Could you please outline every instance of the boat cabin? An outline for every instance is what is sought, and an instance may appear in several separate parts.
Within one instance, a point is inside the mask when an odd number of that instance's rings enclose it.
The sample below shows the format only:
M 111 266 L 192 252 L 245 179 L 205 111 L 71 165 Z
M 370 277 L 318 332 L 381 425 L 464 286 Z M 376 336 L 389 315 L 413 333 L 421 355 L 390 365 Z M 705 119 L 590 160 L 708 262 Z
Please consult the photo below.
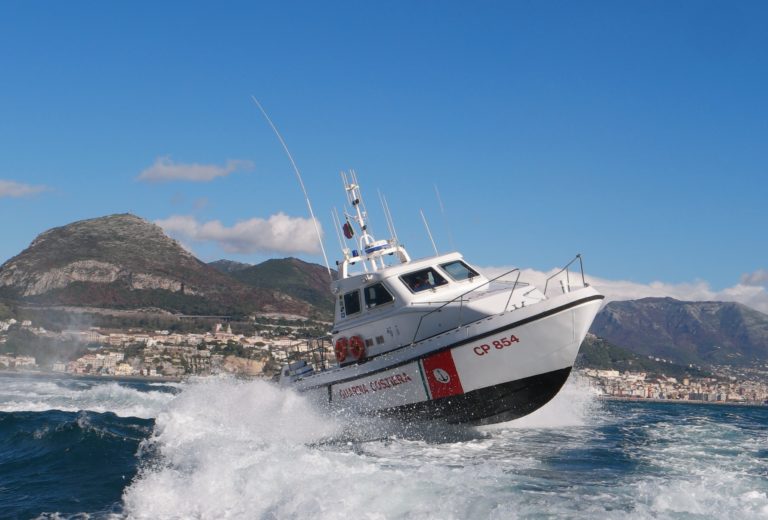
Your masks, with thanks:
M 413 342 L 415 334 L 430 331 L 435 328 L 423 322 L 422 316 L 454 301 L 458 305 L 462 295 L 486 285 L 489 280 L 464 261 L 460 253 L 451 253 L 391 266 L 372 272 L 363 273 L 333 282 L 332 291 L 335 296 L 334 345 L 341 339 L 363 341 L 363 358 L 373 356 Z M 354 355 L 338 361 L 358 361 L 358 356 Z
M 518 281 L 501 289 L 493 289 L 489 280 L 464 260 L 461 254 L 456 252 L 413 260 L 399 242 L 385 203 L 385 215 L 392 238 L 378 241 L 372 236 L 356 177 L 353 171 L 350 179 L 342 172 L 342 177 L 352 212 L 344 214 L 344 224 L 336 217 L 337 229 L 343 230 L 344 237 L 354 243 L 354 247 L 345 247 L 340 235 L 343 257 L 337 264 L 339 278 L 330 284 L 335 300 L 335 314 L 332 338 L 336 360 L 341 366 L 364 362 L 383 353 L 432 338 L 462 325 L 503 311 L 510 306 L 524 305 L 542 296 Z

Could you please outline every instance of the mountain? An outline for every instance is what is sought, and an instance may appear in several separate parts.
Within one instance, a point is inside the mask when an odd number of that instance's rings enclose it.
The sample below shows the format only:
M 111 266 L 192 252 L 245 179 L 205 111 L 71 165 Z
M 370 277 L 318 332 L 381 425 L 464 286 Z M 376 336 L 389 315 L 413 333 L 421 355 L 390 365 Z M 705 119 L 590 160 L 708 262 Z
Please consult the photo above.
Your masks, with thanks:
M 124 309 L 157 308 L 184 314 L 243 314 L 256 311 L 289 313 L 310 316 L 318 312 L 312 304 L 280 291 L 279 287 L 258 287 L 244 284 L 197 259 L 174 240 L 165 235 L 160 227 L 132 214 L 119 214 L 76 222 L 49 230 L 41 234 L 22 252 L 0 266 L 0 297 L 28 304 L 81 306 Z
M 216 261 L 210 262 L 208 264 L 209 266 L 214 268 L 222 273 L 229 274 L 237 272 L 247 268 L 252 267 L 252 264 L 249 264 L 225 259 L 221 259 Z
M 244 284 L 254 287 L 277 290 L 299 300 L 305 301 L 327 313 L 332 315 L 334 304 L 334 300 L 330 290 L 331 279 L 326 268 L 316 264 L 311 264 L 295 258 L 268 260 L 260 264 L 230 271 L 231 276 Z M 332 271 L 334 279 L 337 273 Z
M 638 300 L 609 302 L 598 314 L 590 330 L 594 334 L 641 355 L 650 355 L 684 365 L 693 364 L 704 366 L 723 364 L 742 366 L 768 362 L 768 316 L 741 304 L 729 302 L 688 302 L 667 298 L 647 298 Z
M 598 337 L 592 334 L 588 334 L 581 346 L 575 364 L 576 368 L 612 369 L 621 371 L 644 372 L 653 375 L 664 375 L 670 377 L 676 377 L 693 376 L 702 377 L 711 375 L 694 367 L 684 366 L 672 363 L 659 361 L 649 357 L 636 354 L 626 349 L 613 344 L 603 338 Z

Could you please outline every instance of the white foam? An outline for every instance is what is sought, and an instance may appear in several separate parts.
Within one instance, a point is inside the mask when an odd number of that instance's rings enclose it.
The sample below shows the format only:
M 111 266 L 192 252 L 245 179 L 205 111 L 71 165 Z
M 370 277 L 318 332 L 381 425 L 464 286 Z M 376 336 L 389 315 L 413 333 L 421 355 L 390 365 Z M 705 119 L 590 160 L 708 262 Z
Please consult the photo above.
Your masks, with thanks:
M 50 380 L 35 378 L 3 378 L 0 390 L 0 412 L 15 412 L 24 411 L 39 412 L 51 410 L 72 411 L 88 410 L 99 413 L 112 412 L 122 417 L 153 418 L 175 397 L 174 393 L 157 390 L 143 391 L 114 382 L 98 382 L 67 380 Z
M 638 518 L 759 518 L 768 511 L 768 489 L 762 479 L 758 452 L 766 439 L 765 433 L 754 441 L 736 435 L 727 425 L 696 421 L 682 425 L 671 422 L 656 424 L 641 419 L 642 407 L 622 408 L 622 415 L 613 416 L 597 402 L 584 382 L 575 378 L 549 405 L 529 419 L 481 429 L 405 423 L 396 421 L 323 415 L 302 396 L 262 381 L 248 382 L 220 379 L 193 382 L 157 416 L 155 433 L 144 449 L 155 455 L 123 495 L 128 518 L 267 518 L 382 519 L 521 518 L 542 517 L 631 519 Z M 627 467 L 614 470 L 610 458 L 625 458 Z
M 262 381 L 248 382 L 221 379 L 194 382 L 156 418 L 156 431 L 149 445 L 159 454 L 159 461 L 149 466 L 125 492 L 124 503 L 130 518 L 347 518 L 352 514 L 366 518 L 465 518 L 479 516 L 505 518 L 517 511 L 508 504 L 519 503 L 513 488 L 502 485 L 510 471 L 528 471 L 541 465 L 534 455 L 512 451 L 505 443 L 477 429 L 430 424 L 410 424 L 392 420 L 346 417 L 331 418 L 314 409 L 304 397 Z
M 576 374 L 572 373 L 561 391 L 546 405 L 530 414 L 519 419 L 505 423 L 484 427 L 489 430 L 512 428 L 554 428 L 594 426 L 602 420 L 602 407 L 594 390 L 590 385 L 587 379 Z
M 656 474 L 635 484 L 636 494 L 640 504 L 661 515 L 709 518 L 768 518 L 768 482 L 764 479 L 765 465 L 758 453 L 765 446 L 768 436 L 766 430 L 759 431 L 743 430 L 733 424 L 712 420 L 703 414 L 699 416 L 675 422 L 665 421 L 647 430 L 649 442 L 636 450 L 636 458 L 654 469 Z
M 130 516 L 140 518 L 227 518 L 253 518 L 274 508 L 297 514 L 305 507 L 319 507 L 311 493 L 325 486 L 329 473 L 351 471 L 346 460 L 339 461 L 307 446 L 327 438 L 339 430 L 332 420 L 317 413 L 303 397 L 262 381 L 247 382 L 221 378 L 195 381 L 156 418 L 155 432 L 147 447 L 155 448 L 160 457 L 159 466 L 144 470 L 140 479 L 126 490 L 124 500 Z M 300 500 L 286 500 L 286 496 L 306 496 Z

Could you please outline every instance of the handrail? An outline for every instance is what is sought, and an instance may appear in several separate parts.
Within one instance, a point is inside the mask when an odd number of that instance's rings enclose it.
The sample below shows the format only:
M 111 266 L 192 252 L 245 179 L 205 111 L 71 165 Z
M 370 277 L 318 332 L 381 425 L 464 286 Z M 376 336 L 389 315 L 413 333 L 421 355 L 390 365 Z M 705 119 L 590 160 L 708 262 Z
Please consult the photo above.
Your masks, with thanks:
M 582 257 L 582 254 L 578 254 L 559 271 L 546 279 L 545 285 L 543 293 L 546 297 L 547 292 L 548 284 L 551 279 L 557 277 L 565 271 L 566 273 L 566 283 L 570 291 L 570 280 L 568 268 L 577 260 L 579 261 L 582 283 L 584 287 L 588 286 L 585 280 Z
M 286 362 L 289 363 L 302 360 L 306 361 L 308 365 L 312 366 L 315 371 L 323 371 L 327 369 L 327 362 L 331 360 L 326 359 L 326 353 L 331 350 L 325 344 L 330 341 L 326 335 L 319 337 L 310 337 L 304 338 L 304 342 L 300 341 L 290 347 L 291 351 L 286 353 Z M 302 351 L 299 346 L 306 345 L 306 350 Z M 319 362 L 315 360 L 315 354 L 318 354 Z
M 518 267 L 507 271 L 463 293 L 433 309 L 421 315 L 410 345 L 414 345 L 424 319 L 458 300 L 460 304 L 458 324 L 456 328 L 460 328 L 463 324 L 461 318 L 463 310 L 464 297 L 512 273 L 517 272 L 517 277 L 513 283 L 503 312 L 507 311 L 514 292 L 519 285 L 525 286 L 520 284 L 521 271 Z M 295 351 L 289 358 L 297 359 L 308 358 L 309 364 L 321 371 L 327 370 L 326 362 L 332 361 L 325 357 L 326 352 L 332 352 L 332 343 L 330 349 L 324 345 L 328 340 L 327 336 L 315 338 L 308 338 L 306 342 L 310 343 L 314 340 L 317 346 L 313 348 L 308 348 L 306 352 Z M 570 281 L 569 268 L 574 262 L 579 261 L 580 271 L 583 286 L 587 288 L 584 272 L 582 255 L 578 254 L 556 273 L 546 279 L 543 293 L 546 298 L 549 281 L 566 271 L 566 284 L 570 288 Z M 313 354 L 319 354 L 320 360 L 320 368 L 313 359 Z M 398 349 L 409 345 L 402 344 Z
M 508 307 L 512 294 L 516 288 L 520 276 L 520 272 L 519 268 L 515 268 L 503 273 L 495 278 L 488 280 L 482 284 L 458 296 L 421 316 L 412 340 L 411 345 L 415 343 L 421 326 L 424 319 L 425 318 L 433 313 L 441 311 L 443 308 L 459 299 L 461 306 L 459 312 L 460 317 L 463 307 L 464 296 L 465 296 L 513 272 L 518 272 L 517 278 L 510 293 L 510 297 L 508 300 L 507 305 Z M 461 326 L 460 322 L 457 327 Z

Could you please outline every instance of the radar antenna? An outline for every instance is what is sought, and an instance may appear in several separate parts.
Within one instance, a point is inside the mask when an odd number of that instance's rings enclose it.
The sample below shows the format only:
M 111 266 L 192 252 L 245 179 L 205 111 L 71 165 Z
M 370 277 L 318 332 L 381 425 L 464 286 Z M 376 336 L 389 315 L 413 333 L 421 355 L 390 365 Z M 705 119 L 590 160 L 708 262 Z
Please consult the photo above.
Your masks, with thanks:
M 344 211 L 345 222 L 343 226 L 338 216 L 335 220 L 336 226 L 342 228 L 347 239 L 351 240 L 354 234 L 350 221 L 354 222 L 360 230 L 360 236 L 357 242 L 358 249 L 342 248 L 344 258 L 340 264 L 340 279 L 350 276 L 349 267 L 360 263 L 366 273 L 370 271 L 377 271 L 386 267 L 384 256 L 396 255 L 401 263 L 410 262 L 410 258 L 404 248 L 397 243 L 396 235 L 389 240 L 375 240 L 369 230 L 367 221 L 368 215 L 362 196 L 356 173 L 353 169 L 347 172 L 340 172 L 342 182 L 347 196 L 348 202 L 353 210 L 351 214 Z M 385 199 L 382 198 L 385 209 L 385 215 L 390 233 L 394 236 L 394 226 Z

